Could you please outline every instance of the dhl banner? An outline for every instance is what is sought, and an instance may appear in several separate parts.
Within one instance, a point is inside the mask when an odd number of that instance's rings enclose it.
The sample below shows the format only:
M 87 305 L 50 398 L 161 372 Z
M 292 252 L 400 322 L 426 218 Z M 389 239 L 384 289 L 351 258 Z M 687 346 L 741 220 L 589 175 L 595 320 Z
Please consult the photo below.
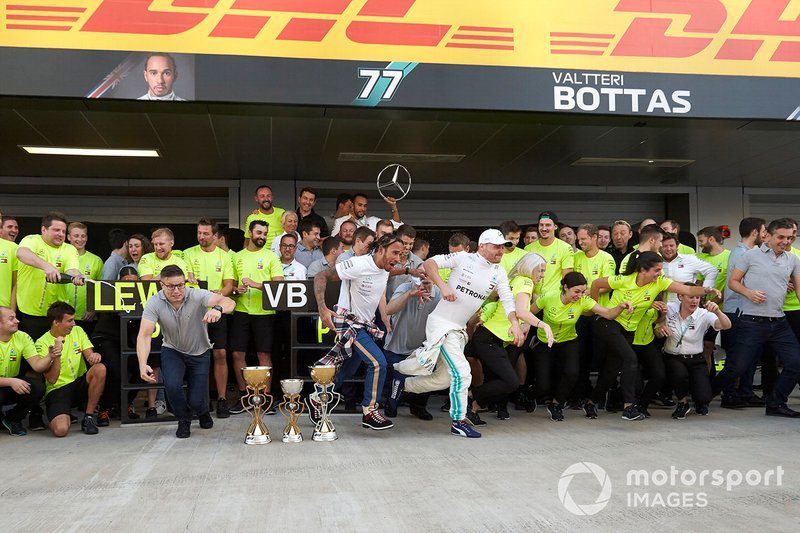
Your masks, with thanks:
M 216 101 L 512 110 L 792 119 L 800 117 L 800 0 L 59 0 L 9 0 L 4 4 L 0 51 L 0 66 L 6 74 L 34 68 L 37 76 L 4 76 L 0 81 L 0 94 L 146 99 L 143 71 L 150 52 L 169 52 L 179 73 L 174 89 L 178 99 Z

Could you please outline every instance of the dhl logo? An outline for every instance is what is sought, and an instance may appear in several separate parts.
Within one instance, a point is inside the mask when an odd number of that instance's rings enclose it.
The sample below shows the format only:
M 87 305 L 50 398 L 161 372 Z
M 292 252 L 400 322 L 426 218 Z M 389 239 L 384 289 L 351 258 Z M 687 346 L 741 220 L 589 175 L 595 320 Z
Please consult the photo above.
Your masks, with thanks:
M 641 72 L 752 75 L 800 77 L 800 0 L 502 0 L 248 0 L 10 0 L 5 9 L 5 31 L 0 36 L 0 46 L 169 52 L 347 60 L 361 60 Z
M 514 46 L 513 28 L 439 23 L 420 23 L 403 21 L 418 0 L 234 0 L 227 9 L 221 10 L 227 2 L 216 0 L 175 0 L 165 5 L 157 0 L 102 0 L 86 18 L 87 6 L 54 6 L 35 4 L 15 4 L 7 6 L 6 29 L 13 30 L 77 31 L 81 33 L 101 33 L 143 35 L 177 35 L 186 33 L 212 18 L 215 22 L 207 38 L 256 39 L 277 13 L 292 13 L 288 21 L 281 21 L 276 40 L 317 43 L 323 41 L 338 23 L 345 22 L 344 34 L 350 42 L 365 45 L 381 45 L 513 50 Z M 353 8 L 358 8 L 352 20 L 347 21 L 343 16 Z
M 753 60 L 768 40 L 776 40 L 768 61 L 785 62 L 800 62 L 800 6 L 792 0 L 751 0 L 742 13 L 732 21 L 726 3 L 721 0 L 620 0 L 615 8 L 616 12 L 637 14 L 618 38 L 614 33 L 551 32 L 551 54 L 586 55 L 595 56 L 668 58 L 690 58 L 714 47 L 714 60 Z M 728 33 L 722 30 L 733 22 L 733 26 Z M 791 14 L 791 3 L 795 16 L 793 20 L 787 16 Z M 642 12 L 652 16 L 641 16 Z

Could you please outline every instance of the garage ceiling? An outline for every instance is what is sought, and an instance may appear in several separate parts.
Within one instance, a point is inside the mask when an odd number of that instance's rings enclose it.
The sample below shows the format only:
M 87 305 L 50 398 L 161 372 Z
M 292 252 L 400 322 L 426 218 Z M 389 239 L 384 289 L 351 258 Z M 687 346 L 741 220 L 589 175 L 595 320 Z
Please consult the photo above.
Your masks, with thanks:
M 186 180 L 273 179 L 305 181 L 356 181 L 372 177 L 391 160 L 371 162 L 340 161 L 341 152 L 464 155 L 459 163 L 407 163 L 416 183 L 645 186 L 672 185 L 796 187 L 800 180 L 800 122 L 763 122 L 576 115 L 308 107 L 67 99 L 0 98 L 0 183 L 17 183 L 24 177 L 156 179 Z M 163 156 L 159 159 L 103 158 L 27 155 L 18 144 L 128 148 L 157 148 Z M 696 162 L 679 168 L 572 166 L 580 158 L 688 159 Z M 37 189 L 36 182 L 14 192 Z

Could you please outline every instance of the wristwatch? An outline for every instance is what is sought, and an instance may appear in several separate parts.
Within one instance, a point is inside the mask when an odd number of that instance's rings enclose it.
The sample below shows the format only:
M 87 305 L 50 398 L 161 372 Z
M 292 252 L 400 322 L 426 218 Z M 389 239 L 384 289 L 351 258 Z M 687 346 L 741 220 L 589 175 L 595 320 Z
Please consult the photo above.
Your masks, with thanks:
M 222 306 L 218 305 L 216 305 L 212 307 L 212 309 L 218 311 L 222 314 L 223 314 L 223 310 Z

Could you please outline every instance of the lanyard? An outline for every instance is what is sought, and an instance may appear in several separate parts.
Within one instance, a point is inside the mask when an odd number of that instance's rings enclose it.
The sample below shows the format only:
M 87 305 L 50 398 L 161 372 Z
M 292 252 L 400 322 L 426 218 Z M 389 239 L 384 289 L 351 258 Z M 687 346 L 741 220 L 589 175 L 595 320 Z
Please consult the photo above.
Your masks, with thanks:
M 680 347 L 682 343 L 682 341 L 689 328 L 694 322 L 693 319 L 691 323 L 688 321 L 692 318 L 691 314 L 686 320 L 686 324 L 684 325 L 676 344 L 676 348 Z

